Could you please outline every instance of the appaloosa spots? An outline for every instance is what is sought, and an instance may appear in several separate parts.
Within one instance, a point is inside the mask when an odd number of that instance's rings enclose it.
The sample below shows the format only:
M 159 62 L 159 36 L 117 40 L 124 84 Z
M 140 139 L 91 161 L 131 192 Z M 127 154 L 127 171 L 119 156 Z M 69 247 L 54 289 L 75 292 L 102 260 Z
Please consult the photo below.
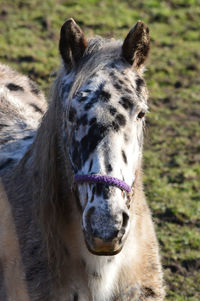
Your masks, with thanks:
M 108 102 L 110 99 L 111 98 L 111 94 L 108 92 L 104 90 L 102 90 L 98 95 L 98 100 L 102 102 Z
M 111 173 L 113 169 L 111 164 L 109 163 L 106 165 L 106 169 L 109 174 L 110 171 Z
M 115 116 L 116 112 L 117 114 L 117 109 L 115 107 L 111 106 L 109 106 L 109 111 L 112 116 Z
M 29 80 L 29 84 L 31 89 L 31 92 L 36 95 L 36 96 L 40 94 L 40 90 L 37 85 L 36 83 L 31 80 Z
M 31 105 L 37 113 L 38 112 L 42 114 L 45 112 L 39 107 L 39 106 L 34 103 L 30 103 L 30 107 Z
M 12 83 L 8 83 L 7 85 L 6 83 L 6 87 L 11 91 L 24 91 L 24 88 L 16 84 Z
M 83 161 L 84 163 L 88 158 L 89 156 L 106 135 L 108 131 L 108 128 L 104 125 L 100 123 L 94 123 L 89 129 L 88 134 L 87 134 L 81 139 L 80 146 L 80 152 L 82 153 Z
M 141 88 L 144 86 L 145 86 L 144 80 L 139 77 L 138 78 L 137 77 L 135 81 L 136 83 L 136 90 L 138 94 L 141 92 Z
M 122 151 L 122 155 L 124 163 L 128 164 L 127 163 L 127 157 L 123 149 Z
M 88 115 L 85 113 L 84 115 L 80 117 L 77 121 L 77 126 L 82 126 L 80 125 L 84 126 L 88 124 Z
M 89 171 L 91 171 L 93 164 L 93 160 L 91 160 L 90 163 L 89 167 Z
M 126 122 L 126 121 L 125 117 L 121 114 L 118 114 L 116 117 L 115 121 L 120 125 L 118 126 L 123 126 L 121 127 L 125 126 Z
M 132 111 L 134 106 L 133 104 L 133 100 L 128 96 L 122 96 L 120 100 L 119 101 L 119 102 L 125 110 L 127 110 Z
M 5 168 L 6 167 L 7 167 L 12 163 L 15 161 L 17 161 L 12 158 L 7 158 L 6 160 L 1 163 L 0 164 L 0 170 Z
M 88 111 L 89 110 L 94 106 L 94 102 L 90 102 L 86 104 L 84 108 L 84 110 Z
M 97 122 L 97 118 L 95 117 L 94 117 L 90 120 L 89 124 L 90 126 L 95 123 Z
M 70 122 L 73 122 L 75 120 L 76 112 L 75 108 L 71 107 L 69 111 L 69 114 L 68 118 Z
M 149 297 L 156 298 L 157 297 L 155 292 L 154 292 L 152 288 L 148 287 L 144 287 L 143 286 L 142 291 L 145 296 L 145 297 Z

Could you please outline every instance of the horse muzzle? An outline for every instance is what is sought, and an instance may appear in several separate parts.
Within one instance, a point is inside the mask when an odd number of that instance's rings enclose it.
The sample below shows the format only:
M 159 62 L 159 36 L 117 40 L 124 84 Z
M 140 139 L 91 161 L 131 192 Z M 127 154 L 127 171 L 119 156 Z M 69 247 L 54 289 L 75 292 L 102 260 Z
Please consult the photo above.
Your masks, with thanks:
M 95 255 L 100 256 L 112 256 L 117 254 L 121 251 L 123 246 L 117 239 L 112 241 L 113 242 L 106 242 L 98 238 L 94 237 L 95 238 L 89 239 L 89 240 L 85 238 L 85 241 L 88 251 Z
M 99 216 L 95 213 L 93 217 L 93 209 L 90 213 L 86 218 L 86 228 L 83 227 L 84 238 L 87 248 L 92 254 L 102 256 L 109 256 L 118 254 L 122 249 L 128 234 L 129 226 L 129 216 L 127 212 L 123 211 L 121 214 L 114 218 L 113 216 Z

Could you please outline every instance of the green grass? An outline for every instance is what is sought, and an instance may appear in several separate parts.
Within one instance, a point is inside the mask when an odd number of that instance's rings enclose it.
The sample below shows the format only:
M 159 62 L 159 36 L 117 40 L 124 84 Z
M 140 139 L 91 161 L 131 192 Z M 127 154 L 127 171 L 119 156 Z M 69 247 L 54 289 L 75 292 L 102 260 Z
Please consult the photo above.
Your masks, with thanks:
M 145 190 L 153 215 L 160 244 L 163 265 L 167 290 L 166 300 L 187 301 L 199 301 L 200 289 L 200 155 L 200 132 L 199 128 L 200 114 L 200 53 L 199 49 L 200 33 L 199 27 L 200 21 L 200 6 L 198 0 L 168 0 L 164 1 L 152 0 L 145 1 L 133 0 L 124 1 L 114 0 L 101 1 L 95 0 L 48 0 L 44 1 L 34 0 L 25 1 L 15 0 L 0 1 L 0 60 L 27 74 L 37 81 L 42 89 L 47 93 L 52 79 L 50 75 L 59 65 L 58 41 L 60 28 L 66 18 L 72 17 L 76 20 L 88 36 L 98 34 L 108 37 L 124 38 L 130 28 L 139 18 L 149 25 L 152 39 L 151 44 L 151 55 L 147 65 L 146 78 L 150 93 L 150 112 L 147 118 L 145 147 L 144 148 L 144 174 Z

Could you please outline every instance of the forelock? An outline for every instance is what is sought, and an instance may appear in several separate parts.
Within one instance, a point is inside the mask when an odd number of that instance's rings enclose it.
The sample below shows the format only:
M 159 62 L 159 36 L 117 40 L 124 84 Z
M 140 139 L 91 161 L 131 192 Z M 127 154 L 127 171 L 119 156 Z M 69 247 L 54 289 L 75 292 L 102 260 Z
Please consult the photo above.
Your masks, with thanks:
M 72 99 L 73 97 L 87 79 L 91 77 L 95 74 L 100 70 L 104 69 L 104 67 L 110 63 L 114 59 L 120 59 L 121 55 L 121 49 L 122 41 L 116 41 L 112 40 L 104 39 L 100 37 L 96 37 L 89 40 L 87 49 L 86 49 L 83 57 L 80 61 L 78 68 L 77 67 L 75 78 L 69 95 L 69 99 Z

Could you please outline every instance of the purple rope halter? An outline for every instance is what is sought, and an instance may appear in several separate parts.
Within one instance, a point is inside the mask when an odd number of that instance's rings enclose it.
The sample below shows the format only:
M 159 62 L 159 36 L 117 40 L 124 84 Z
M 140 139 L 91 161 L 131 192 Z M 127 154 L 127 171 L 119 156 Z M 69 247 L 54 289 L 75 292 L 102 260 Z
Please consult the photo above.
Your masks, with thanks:
M 128 185 L 128 184 L 121 180 L 113 177 L 108 176 L 104 176 L 96 174 L 92 175 L 75 175 L 74 177 L 74 181 L 77 183 L 82 183 L 86 182 L 93 183 L 102 183 L 118 187 L 119 188 L 128 192 L 129 194 L 131 191 L 131 186 Z

